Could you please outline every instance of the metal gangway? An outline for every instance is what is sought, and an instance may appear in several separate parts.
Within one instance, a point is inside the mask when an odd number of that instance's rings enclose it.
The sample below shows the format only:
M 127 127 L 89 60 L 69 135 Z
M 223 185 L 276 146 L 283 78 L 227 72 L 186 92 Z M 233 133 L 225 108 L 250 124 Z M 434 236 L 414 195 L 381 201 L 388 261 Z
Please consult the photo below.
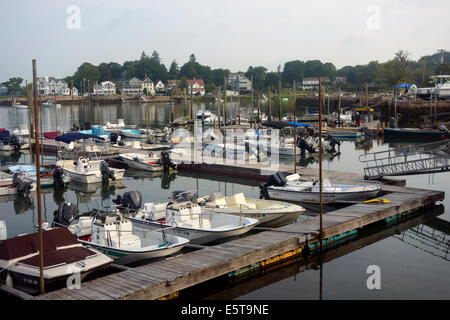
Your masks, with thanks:
M 436 173 L 450 171 L 450 140 L 424 144 L 401 144 L 388 150 L 359 155 L 359 161 L 365 164 L 364 171 L 364 180 L 373 179 L 371 180 L 381 179 L 386 176 L 397 176 Z

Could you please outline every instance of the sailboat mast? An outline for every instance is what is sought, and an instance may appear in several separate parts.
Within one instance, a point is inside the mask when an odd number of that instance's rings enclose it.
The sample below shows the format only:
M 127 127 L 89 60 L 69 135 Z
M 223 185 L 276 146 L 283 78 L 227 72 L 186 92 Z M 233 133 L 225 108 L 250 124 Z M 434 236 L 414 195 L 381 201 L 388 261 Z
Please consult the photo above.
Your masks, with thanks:
M 322 93 L 322 81 L 320 76 L 319 79 L 319 113 L 318 111 L 319 121 L 319 186 L 320 208 L 320 232 L 319 237 L 320 243 L 320 247 L 322 247 L 322 229 L 323 225 L 322 221 L 323 209 L 323 188 L 322 181 L 323 183 L 322 174 L 322 159 L 323 155 L 322 142 L 322 97 L 321 99 Z
M 44 283 L 44 276 L 43 269 L 44 271 L 43 248 L 43 239 L 42 222 L 41 199 L 40 176 L 40 170 L 39 147 L 39 113 L 37 97 L 36 64 L 36 59 L 32 59 L 33 77 L 33 93 L 34 97 L 33 101 L 34 107 L 34 123 L 38 125 L 35 126 L 35 142 L 36 164 L 36 182 L 37 192 L 38 214 L 39 236 L 40 277 L 40 286 L 41 294 L 45 294 Z

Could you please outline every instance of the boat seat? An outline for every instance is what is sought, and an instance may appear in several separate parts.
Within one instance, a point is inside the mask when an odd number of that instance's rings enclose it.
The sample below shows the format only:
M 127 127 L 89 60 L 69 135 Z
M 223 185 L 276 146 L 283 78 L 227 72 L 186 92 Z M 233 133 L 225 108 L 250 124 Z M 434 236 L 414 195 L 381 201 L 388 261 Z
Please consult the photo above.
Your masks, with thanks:
M 127 221 L 111 224 L 105 224 L 105 230 L 104 235 L 106 243 L 108 243 L 108 233 L 112 243 L 112 247 L 121 248 L 141 248 L 141 243 L 140 238 L 136 235 L 132 234 L 132 226 L 131 222 Z
M 226 200 L 227 206 L 246 205 L 247 205 L 244 194 L 242 193 L 238 193 L 226 198 Z
M 227 207 L 227 202 L 225 198 L 223 197 L 216 199 L 212 201 L 208 201 L 205 205 L 205 207 L 210 208 L 223 208 Z
M 80 217 L 78 224 L 78 229 L 77 236 L 80 237 L 84 236 L 91 235 L 92 231 L 92 218 L 90 217 Z

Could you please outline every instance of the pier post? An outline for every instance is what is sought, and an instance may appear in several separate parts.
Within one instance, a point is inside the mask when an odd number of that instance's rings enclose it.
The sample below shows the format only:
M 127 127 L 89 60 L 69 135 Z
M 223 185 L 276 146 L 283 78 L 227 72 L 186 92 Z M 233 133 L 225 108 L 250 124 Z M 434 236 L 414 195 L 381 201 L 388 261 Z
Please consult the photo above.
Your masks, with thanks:
M 271 121 L 272 121 L 272 117 L 271 104 L 271 87 L 269 84 L 268 93 L 268 120 Z
M 295 88 L 296 84 L 294 79 L 293 84 L 293 93 L 294 97 L 293 110 L 294 131 L 294 136 L 293 134 L 294 139 L 293 143 L 294 159 L 294 173 L 297 173 L 296 166 L 297 162 L 296 151 L 297 148 L 296 143 L 296 128 L 297 130 L 296 121 L 296 99 Z
M 33 75 L 33 90 L 34 102 L 33 100 L 34 108 L 34 118 L 36 126 L 35 129 L 35 141 L 36 163 L 36 176 L 37 180 L 36 182 L 37 192 L 38 214 L 39 236 L 39 243 L 40 277 L 40 287 L 41 295 L 45 293 L 44 282 L 44 276 L 43 269 L 44 271 L 43 250 L 43 237 L 42 222 L 41 199 L 40 172 L 39 147 L 39 131 L 38 127 L 39 119 L 37 96 L 36 64 L 36 60 L 34 58 L 32 61 Z
M 254 120 L 253 117 L 253 89 L 254 91 L 253 84 L 253 75 L 251 75 L 251 86 L 252 84 L 251 91 L 251 128 L 253 125 Z
M 322 248 L 322 239 L 323 223 L 322 219 L 323 211 L 323 191 L 322 181 L 323 183 L 322 174 L 322 159 L 323 155 L 322 144 L 322 96 L 321 98 L 322 92 L 322 81 L 320 76 L 319 78 L 319 112 L 318 110 L 319 122 L 319 190 L 320 212 L 320 232 L 319 234 L 320 248 Z

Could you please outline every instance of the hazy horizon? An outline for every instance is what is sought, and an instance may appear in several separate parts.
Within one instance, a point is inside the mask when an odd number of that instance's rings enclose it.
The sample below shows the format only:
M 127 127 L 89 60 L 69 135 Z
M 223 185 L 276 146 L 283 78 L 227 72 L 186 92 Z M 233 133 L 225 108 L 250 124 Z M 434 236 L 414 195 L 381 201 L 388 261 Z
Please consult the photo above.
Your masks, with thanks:
M 115 0 L 83 1 L 62 1 L 41 0 L 30 2 L 20 0 L 1 4 L 3 16 L 0 22 L 4 45 L 0 51 L 0 83 L 16 76 L 31 80 L 31 60 L 36 57 L 38 75 L 62 78 L 73 74 L 84 61 L 97 65 L 104 62 L 116 62 L 121 64 L 138 59 L 143 50 L 150 56 L 155 49 L 168 69 L 174 58 L 180 67 L 188 60 L 191 53 L 195 54 L 198 62 L 213 68 L 226 68 L 234 72 L 247 70 L 249 66 L 265 66 L 270 71 L 276 71 L 278 65 L 293 60 L 319 60 L 333 63 L 338 69 L 348 65 L 366 64 L 371 61 L 384 62 L 392 58 L 397 50 L 406 50 L 414 60 L 442 49 L 450 48 L 450 38 L 444 35 L 450 30 L 450 23 L 447 17 L 450 7 L 450 1 L 435 0 L 432 5 L 419 1 L 394 1 L 319 0 L 314 2 L 282 0 L 274 4 L 266 0 L 258 1 L 239 1 L 215 2 L 200 0 L 193 4 L 176 0 L 171 0 L 160 3 L 137 1 L 124 2 Z M 75 11 L 66 12 L 72 4 L 81 10 L 77 20 L 71 20 Z M 72 30 L 68 24 L 68 20 L 72 21 Z

